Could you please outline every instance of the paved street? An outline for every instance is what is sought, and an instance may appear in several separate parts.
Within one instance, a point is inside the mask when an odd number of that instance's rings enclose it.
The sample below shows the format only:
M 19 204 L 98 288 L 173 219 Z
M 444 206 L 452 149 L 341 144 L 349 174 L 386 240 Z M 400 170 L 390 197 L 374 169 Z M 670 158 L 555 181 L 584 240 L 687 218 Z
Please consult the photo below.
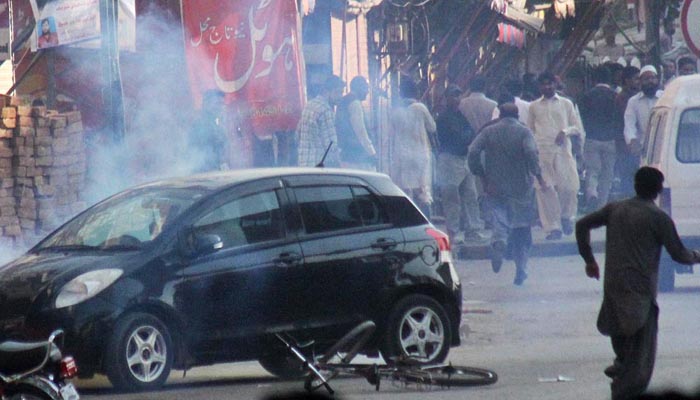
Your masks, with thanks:
M 461 330 L 463 345 L 451 352 L 450 360 L 456 364 L 481 366 L 495 370 L 501 379 L 493 386 L 461 389 L 421 389 L 414 387 L 395 387 L 386 381 L 379 392 L 374 391 L 372 386 L 359 379 L 342 379 L 333 382 L 340 399 L 462 399 L 467 398 L 490 399 L 608 399 L 608 380 L 601 371 L 613 360 L 609 340 L 598 334 L 595 324 L 601 293 L 601 283 L 584 277 L 582 262 L 576 255 L 553 258 L 532 258 L 530 277 L 523 288 L 512 286 L 514 267 L 507 263 L 499 275 L 494 275 L 487 260 L 459 261 L 458 266 L 464 287 L 464 318 Z M 700 305 L 700 274 L 678 276 L 676 293 L 660 295 L 660 324 L 659 355 L 652 383 L 652 390 L 671 388 L 691 391 L 700 387 L 700 320 L 696 315 Z M 169 385 L 162 391 L 138 394 L 113 394 L 103 378 L 77 382 L 84 399 L 262 399 L 267 394 L 302 388 L 300 382 L 281 382 L 271 377 L 255 363 L 239 363 L 192 369 L 183 380 L 181 372 L 172 374 Z

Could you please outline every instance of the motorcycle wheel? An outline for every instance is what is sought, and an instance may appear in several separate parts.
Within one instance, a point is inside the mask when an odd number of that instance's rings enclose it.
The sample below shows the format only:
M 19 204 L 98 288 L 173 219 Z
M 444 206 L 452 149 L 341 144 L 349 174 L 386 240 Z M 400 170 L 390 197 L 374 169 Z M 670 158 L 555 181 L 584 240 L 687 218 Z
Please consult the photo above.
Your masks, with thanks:
M 116 389 L 123 391 L 134 391 L 153 390 L 162 386 L 168 378 L 172 367 L 174 347 L 169 331 L 166 325 L 153 315 L 142 313 L 134 313 L 122 318 L 118 321 L 105 351 L 104 367 L 109 380 Z

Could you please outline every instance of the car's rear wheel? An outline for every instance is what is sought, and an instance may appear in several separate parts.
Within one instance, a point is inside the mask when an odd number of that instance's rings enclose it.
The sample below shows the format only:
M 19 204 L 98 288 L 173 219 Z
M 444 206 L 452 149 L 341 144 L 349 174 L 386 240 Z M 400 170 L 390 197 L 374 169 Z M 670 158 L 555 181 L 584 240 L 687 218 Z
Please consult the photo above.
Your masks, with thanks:
M 449 318 L 443 307 L 432 298 L 424 295 L 410 295 L 400 300 L 393 308 L 388 317 L 382 345 L 382 354 L 387 363 L 401 359 L 411 359 L 422 364 L 433 364 L 443 362 L 448 354 L 451 341 L 451 331 Z
M 108 343 L 105 355 L 105 371 L 112 385 L 119 390 L 130 391 L 152 390 L 161 387 L 168 377 L 171 369 L 173 357 L 173 349 L 171 336 L 166 325 L 153 315 L 142 313 L 133 313 L 119 320 Z
M 261 355 L 258 360 L 263 368 L 270 373 L 280 378 L 287 379 L 298 379 L 306 376 L 308 372 L 304 366 L 303 362 L 286 349 L 281 349 L 280 347 L 279 351 L 271 351 Z

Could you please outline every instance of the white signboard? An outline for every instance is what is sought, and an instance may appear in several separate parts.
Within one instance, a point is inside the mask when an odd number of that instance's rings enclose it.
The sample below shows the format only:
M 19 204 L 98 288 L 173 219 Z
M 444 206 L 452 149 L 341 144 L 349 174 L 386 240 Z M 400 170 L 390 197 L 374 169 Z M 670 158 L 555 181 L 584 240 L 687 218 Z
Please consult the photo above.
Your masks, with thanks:
M 36 18 L 37 23 L 36 36 L 36 48 L 41 49 L 74 43 L 99 37 L 100 33 L 99 14 L 99 0 L 62 0 L 49 2 L 40 10 Z
M 696 56 L 700 57 L 700 0 L 685 0 L 681 14 L 681 29 L 685 40 L 688 47 Z
M 47 3 L 40 11 L 36 5 L 36 0 L 31 0 L 37 23 L 32 48 L 41 49 L 64 45 L 78 45 L 82 47 L 96 48 L 100 46 L 100 13 L 99 0 L 54 0 Z M 118 12 L 119 16 L 119 40 L 120 48 L 133 50 L 135 46 L 135 0 L 120 0 Z

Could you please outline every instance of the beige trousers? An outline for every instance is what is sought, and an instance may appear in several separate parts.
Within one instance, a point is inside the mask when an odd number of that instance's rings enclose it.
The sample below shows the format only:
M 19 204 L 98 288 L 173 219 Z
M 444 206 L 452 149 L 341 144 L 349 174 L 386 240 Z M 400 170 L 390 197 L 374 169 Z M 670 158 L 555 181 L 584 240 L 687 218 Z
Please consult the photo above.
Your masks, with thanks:
M 538 184 L 535 188 L 540 219 L 543 229 L 547 232 L 562 229 L 561 219 L 573 220 L 576 215 L 578 204 L 577 196 L 580 185 L 575 159 L 570 154 L 561 152 L 551 153 L 544 152 L 539 154 L 543 179 L 550 185 L 545 191 Z

